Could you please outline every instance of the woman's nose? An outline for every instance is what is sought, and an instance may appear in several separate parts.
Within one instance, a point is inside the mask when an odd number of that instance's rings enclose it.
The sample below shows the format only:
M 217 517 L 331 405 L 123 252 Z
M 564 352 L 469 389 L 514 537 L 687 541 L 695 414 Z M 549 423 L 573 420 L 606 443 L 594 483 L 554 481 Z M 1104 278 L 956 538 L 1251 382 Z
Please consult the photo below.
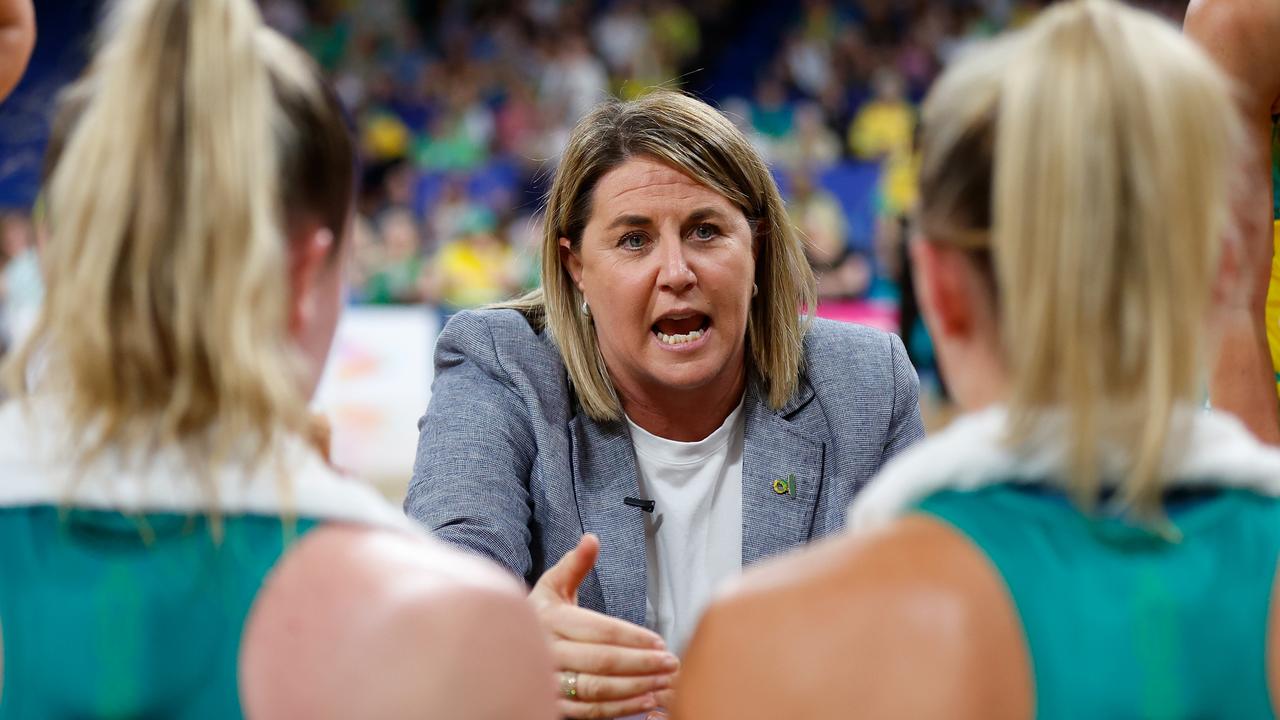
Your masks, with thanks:
M 677 238 L 663 238 L 660 244 L 660 263 L 658 282 L 661 287 L 666 288 L 676 293 L 684 292 L 697 283 L 697 278 L 687 261 L 684 243 Z

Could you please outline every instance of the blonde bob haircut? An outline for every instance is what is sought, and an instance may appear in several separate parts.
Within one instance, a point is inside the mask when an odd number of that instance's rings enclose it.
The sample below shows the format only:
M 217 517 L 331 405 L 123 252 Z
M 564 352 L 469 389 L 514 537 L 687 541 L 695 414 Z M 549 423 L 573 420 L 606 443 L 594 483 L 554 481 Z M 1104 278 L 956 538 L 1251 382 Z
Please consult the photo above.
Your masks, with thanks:
M 1244 135 L 1228 83 L 1207 56 L 1162 19 L 1109 0 L 1078 0 L 1050 7 L 1027 28 L 964 57 L 937 82 L 924 106 L 921 231 L 927 241 L 974 251 L 992 266 L 1003 353 L 1008 372 L 1009 443 L 1013 448 L 1029 443 L 1064 443 L 1064 469 L 1074 498 L 1085 507 L 1095 507 L 1103 481 L 1118 482 L 1116 500 L 1148 518 L 1160 514 L 1164 465 L 1179 450 L 1190 412 L 1203 398 L 1209 322 L 1222 242 L 1233 232 L 1228 205 Z M 1046 437 L 1044 427 L 1060 428 Z
M 335 258 L 353 205 L 354 149 L 341 109 L 313 63 L 298 48 L 264 26 L 252 0 L 124 0 L 115 5 L 86 76 L 65 95 L 50 143 L 46 197 L 51 240 L 42 253 L 48 291 L 34 330 L 6 367 L 7 386 L 19 398 L 50 390 L 62 401 L 67 423 L 84 442 L 84 460 L 109 446 L 138 451 L 143 458 L 156 446 L 170 443 L 223 455 L 247 447 L 265 448 L 279 431 L 310 431 L 298 357 L 289 343 L 287 325 L 287 237 L 297 222 L 317 223 L 333 232 Z
M 755 282 L 760 290 L 750 309 L 747 329 L 748 371 L 773 409 L 780 409 L 796 391 L 802 366 L 803 341 L 816 301 L 816 284 L 798 236 L 786 217 L 785 206 L 768 168 L 745 135 L 717 110 L 698 100 L 678 92 L 658 90 L 631 101 L 606 101 L 582 118 L 574 128 L 554 177 L 545 208 L 541 266 L 542 288 L 505 306 L 521 310 L 536 324 L 544 323 L 558 346 L 584 412 L 598 422 L 622 419 L 622 409 L 600 351 L 592 319 L 580 312 L 583 299 L 559 257 L 560 238 L 568 238 L 575 252 L 580 249 L 584 230 L 591 215 L 593 190 L 602 176 L 632 158 L 642 157 L 660 161 L 724 196 L 745 214 L 757 249 Z

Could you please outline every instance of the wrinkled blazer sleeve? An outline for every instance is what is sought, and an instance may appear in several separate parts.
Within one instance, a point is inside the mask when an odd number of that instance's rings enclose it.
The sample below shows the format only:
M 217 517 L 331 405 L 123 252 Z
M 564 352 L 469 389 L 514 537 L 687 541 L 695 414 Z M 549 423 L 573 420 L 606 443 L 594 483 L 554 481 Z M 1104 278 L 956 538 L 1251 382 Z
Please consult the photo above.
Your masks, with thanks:
M 918 377 L 910 361 L 903 344 L 897 335 L 889 334 L 892 360 L 894 389 L 893 412 L 890 426 L 882 456 L 882 463 L 888 460 L 910 445 L 925 436 L 920 411 L 918 391 Z
M 419 422 L 419 439 L 413 474 L 404 506 L 406 513 L 432 531 L 440 539 L 497 561 L 520 577 L 526 577 L 531 567 L 529 480 L 536 447 L 526 407 L 519 398 L 495 348 L 491 328 L 482 316 L 465 312 L 453 317 L 438 338 L 435 354 L 435 377 L 427 413 Z

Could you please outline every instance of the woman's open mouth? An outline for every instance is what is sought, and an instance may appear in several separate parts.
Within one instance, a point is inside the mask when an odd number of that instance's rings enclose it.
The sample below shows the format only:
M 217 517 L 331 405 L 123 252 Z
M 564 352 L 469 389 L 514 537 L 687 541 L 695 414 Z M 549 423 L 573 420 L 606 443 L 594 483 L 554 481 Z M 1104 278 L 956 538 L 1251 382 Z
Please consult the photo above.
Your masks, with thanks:
M 711 320 L 707 314 L 695 312 L 665 317 L 651 326 L 651 331 L 661 345 L 669 347 L 676 347 L 693 344 L 700 340 L 710 328 Z

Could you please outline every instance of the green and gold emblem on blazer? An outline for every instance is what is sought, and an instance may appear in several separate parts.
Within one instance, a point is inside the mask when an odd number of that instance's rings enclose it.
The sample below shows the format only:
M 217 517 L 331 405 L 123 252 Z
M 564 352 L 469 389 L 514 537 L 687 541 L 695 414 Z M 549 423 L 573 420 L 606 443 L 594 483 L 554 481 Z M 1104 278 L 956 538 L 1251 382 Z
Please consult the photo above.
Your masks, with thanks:
M 779 478 L 774 480 L 773 485 L 774 492 L 779 495 L 789 495 L 794 496 L 794 489 L 796 480 L 794 474 L 790 474 L 787 478 Z

